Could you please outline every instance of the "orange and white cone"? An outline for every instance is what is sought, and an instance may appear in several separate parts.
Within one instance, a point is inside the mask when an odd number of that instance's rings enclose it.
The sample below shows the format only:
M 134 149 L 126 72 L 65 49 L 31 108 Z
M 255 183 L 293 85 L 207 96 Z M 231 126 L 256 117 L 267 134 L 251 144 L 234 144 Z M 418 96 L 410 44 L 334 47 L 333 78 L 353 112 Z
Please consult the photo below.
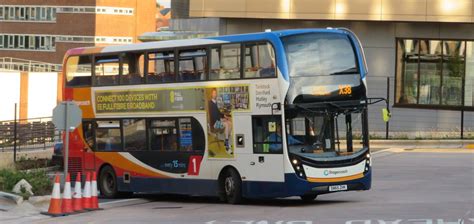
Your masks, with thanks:
M 48 215 L 55 217 L 58 216 L 62 216 L 64 215 L 61 210 L 61 205 L 60 186 L 60 179 L 58 174 L 56 174 L 55 178 L 55 182 L 53 188 L 52 194 L 51 196 L 49 208 L 47 212 L 41 212 L 41 214 Z
M 91 188 L 91 209 L 94 210 L 99 210 L 98 197 L 97 182 L 97 178 L 95 170 L 92 175 Z
M 76 179 L 73 197 L 73 208 L 75 212 L 83 212 L 84 210 L 83 208 L 81 182 L 81 173 L 78 173 Z
M 71 189 L 70 176 L 69 172 L 66 177 L 65 184 L 63 192 L 62 205 L 62 212 L 65 214 L 69 214 L 74 213 L 72 198 Z
M 86 180 L 83 193 L 83 200 L 82 198 L 83 204 L 83 208 L 87 210 L 91 209 L 92 208 L 91 201 L 91 184 L 90 180 L 91 180 L 90 172 L 87 172 L 86 176 Z

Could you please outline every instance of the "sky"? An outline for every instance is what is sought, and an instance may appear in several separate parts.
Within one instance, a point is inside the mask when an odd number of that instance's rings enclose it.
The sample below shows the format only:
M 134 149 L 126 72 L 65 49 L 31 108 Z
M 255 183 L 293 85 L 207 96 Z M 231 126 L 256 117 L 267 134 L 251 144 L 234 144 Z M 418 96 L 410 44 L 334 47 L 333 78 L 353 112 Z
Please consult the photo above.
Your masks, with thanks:
M 171 0 L 157 0 L 155 1 L 161 5 L 165 6 L 167 8 L 171 7 L 170 6 L 170 4 Z

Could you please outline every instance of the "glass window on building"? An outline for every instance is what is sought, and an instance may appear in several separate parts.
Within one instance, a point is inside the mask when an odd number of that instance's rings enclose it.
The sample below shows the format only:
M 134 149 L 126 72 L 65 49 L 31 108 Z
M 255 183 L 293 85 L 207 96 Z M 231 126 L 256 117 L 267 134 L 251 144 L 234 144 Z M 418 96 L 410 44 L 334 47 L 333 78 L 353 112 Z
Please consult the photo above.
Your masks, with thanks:
M 436 108 L 443 107 L 451 107 L 472 106 L 472 82 L 474 71 L 474 64 L 470 65 L 472 58 L 472 41 L 448 40 L 406 39 L 397 39 L 397 46 L 396 87 L 396 104 L 408 106 L 411 105 L 419 105 Z
M 418 55 L 419 45 L 419 40 L 398 40 L 397 49 L 398 52 L 397 59 L 400 63 L 397 63 L 397 77 L 401 77 L 397 79 L 397 90 L 398 94 L 397 103 L 417 104 L 418 88 L 418 65 L 419 59 Z
M 466 60 L 465 79 L 464 100 L 464 105 L 468 107 L 473 107 L 474 105 L 474 42 L 472 41 L 467 41 L 466 46 Z

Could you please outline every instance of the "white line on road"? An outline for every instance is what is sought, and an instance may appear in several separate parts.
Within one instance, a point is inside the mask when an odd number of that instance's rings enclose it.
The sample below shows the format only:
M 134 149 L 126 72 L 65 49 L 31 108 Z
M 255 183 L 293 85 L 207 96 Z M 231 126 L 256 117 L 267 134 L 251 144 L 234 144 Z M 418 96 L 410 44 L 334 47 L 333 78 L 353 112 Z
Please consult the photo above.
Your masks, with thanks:
M 378 151 L 372 153 L 372 155 L 380 154 L 381 153 L 388 152 L 392 150 L 393 149 L 390 148 L 386 149 Z
M 113 204 L 117 203 L 126 202 L 133 201 L 137 201 L 142 200 L 137 198 L 133 198 L 131 199 L 125 199 L 117 200 L 106 202 L 98 203 L 101 205 Z

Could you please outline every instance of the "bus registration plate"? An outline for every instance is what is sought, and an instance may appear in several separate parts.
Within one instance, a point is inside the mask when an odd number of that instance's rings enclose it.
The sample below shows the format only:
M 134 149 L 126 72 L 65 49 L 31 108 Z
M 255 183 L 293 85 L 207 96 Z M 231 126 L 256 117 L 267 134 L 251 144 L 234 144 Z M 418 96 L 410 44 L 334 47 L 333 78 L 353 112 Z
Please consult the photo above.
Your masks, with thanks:
M 329 186 L 329 190 L 330 192 L 341 191 L 347 190 L 347 185 L 335 185 L 333 186 Z

